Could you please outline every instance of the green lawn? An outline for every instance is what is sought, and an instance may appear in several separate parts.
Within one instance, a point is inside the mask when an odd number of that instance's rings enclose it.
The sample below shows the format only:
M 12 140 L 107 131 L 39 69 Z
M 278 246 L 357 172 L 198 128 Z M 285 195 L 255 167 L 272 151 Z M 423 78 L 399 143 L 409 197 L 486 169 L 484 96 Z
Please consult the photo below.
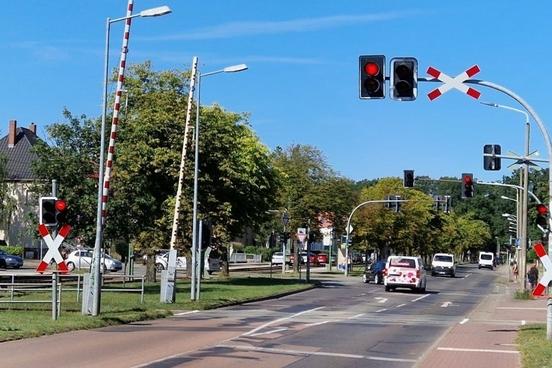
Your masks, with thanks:
M 552 342 L 546 339 L 546 325 L 542 324 L 536 325 L 529 325 L 522 327 L 518 335 L 517 340 L 522 358 L 522 364 L 523 368 L 552 368 Z
M 235 277 L 228 279 L 203 280 L 199 302 L 190 301 L 190 281 L 178 281 L 176 300 L 174 304 L 160 304 L 160 290 L 159 283 L 145 285 L 144 303 L 140 304 L 140 293 L 116 292 L 102 292 L 101 311 L 99 317 L 81 316 L 81 302 L 76 300 L 76 291 L 65 290 L 62 294 L 61 317 L 57 320 L 51 320 L 51 304 L 40 304 L 22 303 L 18 304 L 0 303 L 0 342 L 10 340 L 76 330 L 100 327 L 149 319 L 162 318 L 171 314 L 171 310 L 183 310 L 206 309 L 268 297 L 284 293 L 307 289 L 314 286 L 294 279 L 259 277 Z M 17 294 L 17 300 L 48 300 L 51 293 L 39 292 Z M 9 293 L 0 292 L 0 300 L 9 299 Z M 127 287 L 139 287 L 139 285 L 126 283 Z M 105 288 L 116 287 L 111 284 Z M 63 286 L 66 289 L 73 286 Z

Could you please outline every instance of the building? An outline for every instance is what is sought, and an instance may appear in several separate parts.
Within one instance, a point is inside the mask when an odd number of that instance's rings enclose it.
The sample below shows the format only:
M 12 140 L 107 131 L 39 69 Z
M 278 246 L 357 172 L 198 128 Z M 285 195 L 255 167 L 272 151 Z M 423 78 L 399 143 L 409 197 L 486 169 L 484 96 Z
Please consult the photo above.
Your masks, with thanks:
M 35 226 L 36 221 L 32 221 L 38 210 L 38 196 L 31 194 L 31 184 L 39 178 L 32 171 L 32 162 L 37 158 L 32 149 L 39 140 L 36 133 L 36 125 L 32 122 L 28 128 L 17 127 L 17 120 L 10 120 L 8 128 L 8 134 L 0 139 L 0 154 L 6 161 L 6 170 L 5 177 L 8 195 L 5 203 L 8 220 L 0 226 L 0 240 L 11 246 L 24 246 L 26 258 L 35 258 L 39 256 L 40 243 Z

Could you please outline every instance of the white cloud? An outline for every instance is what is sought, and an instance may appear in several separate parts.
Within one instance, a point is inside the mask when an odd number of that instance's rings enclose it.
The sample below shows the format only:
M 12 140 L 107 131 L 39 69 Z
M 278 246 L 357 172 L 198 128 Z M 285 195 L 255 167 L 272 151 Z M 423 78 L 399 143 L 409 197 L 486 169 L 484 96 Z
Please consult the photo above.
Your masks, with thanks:
M 154 37 L 143 39 L 152 40 L 197 40 L 229 38 L 268 34 L 276 34 L 296 32 L 303 32 L 361 24 L 393 20 L 407 17 L 413 15 L 415 12 L 390 12 L 386 13 L 381 13 L 358 15 L 342 15 L 314 18 L 309 18 L 279 21 L 253 21 L 231 22 L 196 30 L 181 34 L 177 34 Z

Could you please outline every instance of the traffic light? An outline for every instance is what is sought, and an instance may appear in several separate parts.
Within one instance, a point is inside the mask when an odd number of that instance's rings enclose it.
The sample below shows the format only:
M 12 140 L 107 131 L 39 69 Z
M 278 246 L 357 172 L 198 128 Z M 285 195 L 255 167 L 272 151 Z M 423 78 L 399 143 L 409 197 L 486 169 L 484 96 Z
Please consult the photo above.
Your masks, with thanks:
M 416 99 L 417 95 L 417 74 L 418 64 L 417 59 L 410 57 L 401 57 L 391 59 L 391 76 L 390 74 L 391 83 L 390 94 L 392 99 L 403 101 L 412 101 Z
M 473 197 L 474 193 L 474 191 L 473 174 L 469 173 L 463 173 L 462 176 L 462 186 L 461 197 L 464 198 L 469 198 Z
M 67 204 L 65 200 L 59 199 L 58 198 L 55 202 L 55 214 L 56 224 L 62 224 L 66 223 Z
M 500 157 L 488 156 L 484 155 L 483 159 L 484 163 L 484 170 L 496 171 L 501 169 L 501 161 Z M 494 145 L 488 144 L 484 145 L 483 154 L 501 155 L 501 145 Z
M 548 229 L 548 225 L 549 211 L 547 206 L 543 204 L 538 204 L 536 207 L 537 212 L 536 223 L 539 226 L 544 229 Z
M 359 69 L 360 91 L 360 99 L 383 99 L 385 96 L 385 72 L 384 68 L 385 62 L 385 56 L 381 55 L 364 55 L 359 57 Z
M 414 170 L 404 170 L 403 185 L 406 188 L 410 188 L 414 187 Z
M 39 220 L 40 224 L 43 224 L 47 226 L 53 226 L 57 225 L 56 216 L 56 206 L 55 206 L 57 198 L 55 197 L 39 197 Z

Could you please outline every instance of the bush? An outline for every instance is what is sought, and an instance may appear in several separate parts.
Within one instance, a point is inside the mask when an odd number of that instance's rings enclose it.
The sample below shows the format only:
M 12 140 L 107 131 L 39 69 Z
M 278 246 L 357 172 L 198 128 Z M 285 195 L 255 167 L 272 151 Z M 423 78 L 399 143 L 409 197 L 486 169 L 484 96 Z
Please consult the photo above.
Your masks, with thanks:
M 514 299 L 527 300 L 533 299 L 533 297 L 531 291 L 527 290 L 516 290 L 514 294 Z
M 23 256 L 24 248 L 21 246 L 0 246 L 0 250 L 2 250 L 9 254 L 14 255 L 20 256 L 22 257 Z

